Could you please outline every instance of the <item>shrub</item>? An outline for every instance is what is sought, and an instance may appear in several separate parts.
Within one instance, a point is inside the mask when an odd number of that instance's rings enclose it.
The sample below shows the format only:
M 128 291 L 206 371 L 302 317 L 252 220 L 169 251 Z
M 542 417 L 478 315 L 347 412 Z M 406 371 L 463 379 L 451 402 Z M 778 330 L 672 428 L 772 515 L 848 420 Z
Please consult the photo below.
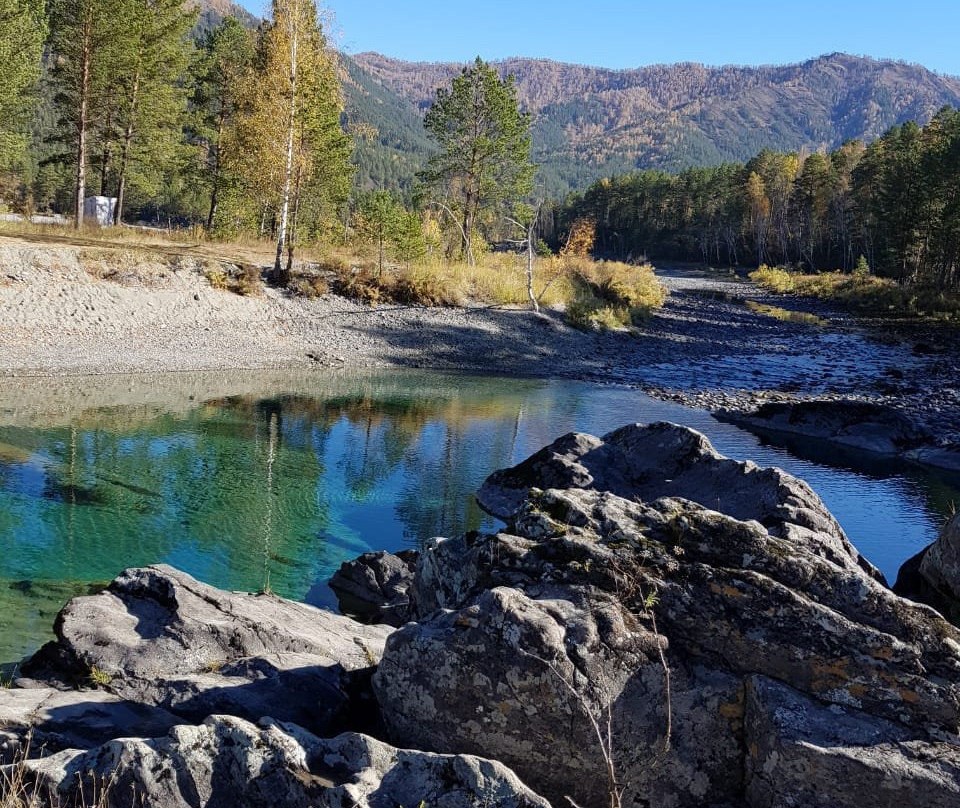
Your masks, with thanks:
M 652 310 L 662 305 L 666 298 L 666 290 L 657 280 L 650 265 L 635 266 L 619 262 L 597 262 L 581 259 L 565 259 L 572 278 L 573 298 L 567 306 L 567 319 L 573 326 L 583 328 L 622 329 L 638 325 L 648 317 Z
M 764 265 L 760 265 L 758 269 L 750 273 L 749 278 L 758 284 L 770 289 L 778 293 L 784 293 L 793 292 L 795 285 L 794 276 L 785 270 Z
M 326 279 L 320 276 L 311 276 L 292 278 L 288 286 L 288 289 L 292 295 L 312 300 L 325 295 L 329 293 L 330 287 Z
M 436 273 L 415 269 L 398 272 L 390 290 L 391 299 L 400 303 L 428 306 L 452 306 L 461 305 L 464 301 L 449 281 Z

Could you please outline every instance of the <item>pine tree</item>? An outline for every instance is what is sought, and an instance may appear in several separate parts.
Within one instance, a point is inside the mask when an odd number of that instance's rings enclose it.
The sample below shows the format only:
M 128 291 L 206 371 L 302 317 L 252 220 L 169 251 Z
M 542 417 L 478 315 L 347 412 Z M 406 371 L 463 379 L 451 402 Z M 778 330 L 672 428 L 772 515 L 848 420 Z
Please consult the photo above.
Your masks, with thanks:
M 35 100 L 33 92 L 40 74 L 40 63 L 46 25 L 42 0 L 0 0 L 0 63 L 3 67 L 3 76 L 0 82 L 0 170 L 11 168 L 23 155 L 27 140 L 26 127 Z
M 122 0 L 52 0 L 50 7 L 51 47 L 54 57 L 52 76 L 57 92 L 55 99 L 59 115 L 57 139 L 71 147 L 72 155 L 68 158 L 73 167 L 74 179 L 75 225 L 79 229 L 83 222 L 83 208 L 86 191 L 88 154 L 92 124 L 106 90 L 114 76 L 111 51 L 122 37 Z
M 229 165 L 237 163 L 236 156 L 229 153 L 229 147 L 237 142 L 232 135 L 241 114 L 244 82 L 249 82 L 249 74 L 252 69 L 255 43 L 253 34 L 234 17 L 226 17 L 217 27 L 207 33 L 201 43 L 191 69 L 193 91 L 192 102 L 195 110 L 194 131 L 194 142 L 200 150 L 202 158 L 201 180 L 209 189 L 209 206 L 206 218 L 206 229 L 210 232 L 214 231 L 221 197 L 230 181 Z
M 131 167 L 139 168 L 141 180 L 155 179 L 177 154 L 181 141 L 186 99 L 181 80 L 185 72 L 189 58 L 187 35 L 197 15 L 185 11 L 181 0 L 124 0 L 125 18 L 124 35 L 118 41 L 118 84 L 121 89 L 118 116 L 119 136 L 114 224 L 120 223 Z
M 520 111 L 513 76 L 503 79 L 478 56 L 473 65 L 464 68 L 449 89 L 439 87 L 434 103 L 426 115 L 424 123 L 426 129 L 440 147 L 440 152 L 431 157 L 419 176 L 428 188 L 442 191 L 459 210 L 463 258 L 474 264 L 473 237 L 480 212 L 507 200 L 516 200 L 530 192 L 535 167 L 530 161 L 531 143 L 529 114 Z

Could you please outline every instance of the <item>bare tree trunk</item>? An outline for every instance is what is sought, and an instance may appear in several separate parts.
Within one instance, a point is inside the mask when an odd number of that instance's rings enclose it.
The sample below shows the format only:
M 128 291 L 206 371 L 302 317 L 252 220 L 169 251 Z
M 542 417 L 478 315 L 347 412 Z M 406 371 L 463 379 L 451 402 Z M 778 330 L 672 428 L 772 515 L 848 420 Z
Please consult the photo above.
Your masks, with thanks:
M 526 271 L 527 277 L 527 293 L 532 307 L 535 312 L 539 312 L 539 304 L 533 290 L 533 274 L 535 251 L 533 232 L 534 224 L 531 224 L 528 234 L 527 245 L 527 267 Z
M 116 202 L 113 215 L 113 225 L 119 226 L 121 219 L 124 200 L 126 177 L 130 148 L 134 131 L 134 117 L 138 101 L 139 79 L 139 72 L 134 77 L 131 91 L 129 117 L 124 131 L 118 180 Z
M 461 229 L 463 240 L 463 256 L 469 266 L 474 266 L 475 263 L 472 246 L 472 237 L 473 217 L 472 213 L 473 195 L 472 188 L 468 187 L 465 196 L 465 201 L 463 219 L 463 223 Z
M 86 159 L 88 116 L 88 108 L 91 79 L 91 71 L 93 26 L 92 11 L 87 9 L 82 32 L 83 41 L 79 81 L 77 132 L 76 198 L 75 229 L 82 229 L 84 214 L 84 201 L 86 189 Z
M 293 268 L 296 230 L 298 218 L 302 176 L 302 169 L 298 168 L 296 181 L 293 198 L 293 208 L 290 226 L 290 231 L 287 240 L 287 257 L 286 272 L 288 282 Z
M 291 59 L 290 72 L 290 100 L 287 127 L 285 173 L 280 215 L 274 273 L 279 284 L 284 287 L 289 281 L 289 272 L 281 270 L 281 264 L 284 246 L 286 242 L 293 171 L 293 161 L 296 118 L 297 60 L 299 25 L 291 13 L 289 18 L 290 52 Z
M 220 184 L 221 180 L 220 174 L 221 170 L 221 145 L 225 123 L 225 113 L 221 107 L 221 112 L 218 119 L 217 138 L 214 155 L 213 187 L 211 193 L 210 206 L 206 223 L 206 229 L 208 233 L 212 230 L 218 208 Z

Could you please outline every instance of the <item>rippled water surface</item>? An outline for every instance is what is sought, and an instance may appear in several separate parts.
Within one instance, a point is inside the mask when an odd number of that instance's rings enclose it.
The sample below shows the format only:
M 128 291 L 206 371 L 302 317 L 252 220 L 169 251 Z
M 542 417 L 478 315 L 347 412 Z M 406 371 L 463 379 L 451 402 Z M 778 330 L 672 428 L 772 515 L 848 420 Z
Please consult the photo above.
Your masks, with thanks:
M 495 525 L 476 507 L 471 494 L 491 471 L 515 463 L 569 429 L 601 433 L 628 422 L 670 420 L 699 428 L 727 456 L 780 466 L 807 480 L 821 495 L 858 547 L 892 579 L 900 563 L 933 538 L 951 501 L 960 501 L 958 481 L 896 462 L 872 463 L 800 440 L 782 449 L 696 410 L 654 400 L 632 390 L 571 382 L 447 376 L 394 372 L 340 375 L 318 374 L 195 374 L 82 380 L 3 380 L 0 409 L 0 663 L 16 660 L 49 638 L 55 613 L 70 596 L 99 587 L 126 566 L 169 562 L 218 587 L 254 591 L 268 587 L 281 595 L 331 607 L 335 603 L 325 582 L 342 561 L 368 550 L 414 547 L 425 538 Z

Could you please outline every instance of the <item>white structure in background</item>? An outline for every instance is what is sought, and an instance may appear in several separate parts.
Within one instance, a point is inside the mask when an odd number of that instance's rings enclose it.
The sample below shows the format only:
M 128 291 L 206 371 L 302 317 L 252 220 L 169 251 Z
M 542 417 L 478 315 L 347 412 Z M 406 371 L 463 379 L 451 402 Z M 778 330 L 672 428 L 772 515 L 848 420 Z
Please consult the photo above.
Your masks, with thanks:
M 100 226 L 112 226 L 117 199 L 115 197 L 95 196 L 91 196 L 84 199 L 84 221 L 90 223 L 96 222 Z

